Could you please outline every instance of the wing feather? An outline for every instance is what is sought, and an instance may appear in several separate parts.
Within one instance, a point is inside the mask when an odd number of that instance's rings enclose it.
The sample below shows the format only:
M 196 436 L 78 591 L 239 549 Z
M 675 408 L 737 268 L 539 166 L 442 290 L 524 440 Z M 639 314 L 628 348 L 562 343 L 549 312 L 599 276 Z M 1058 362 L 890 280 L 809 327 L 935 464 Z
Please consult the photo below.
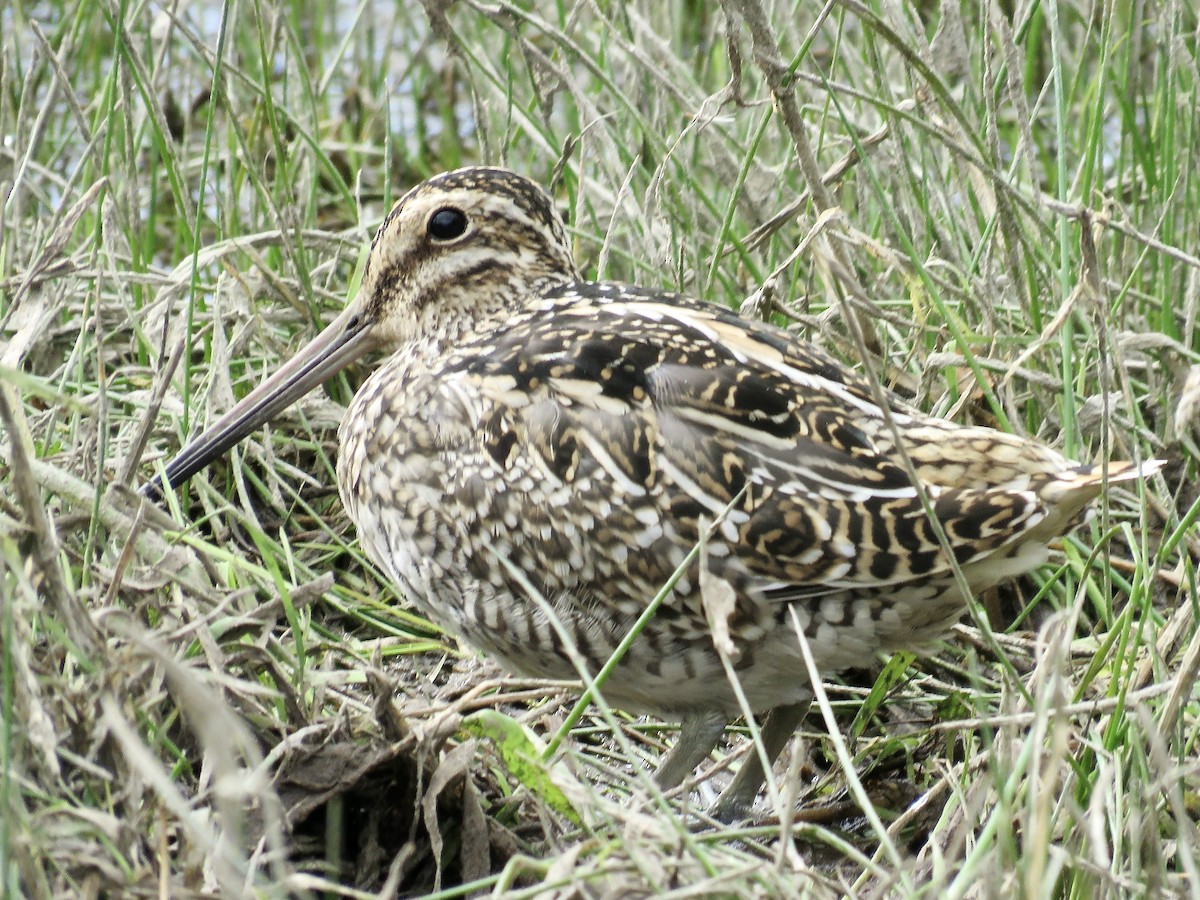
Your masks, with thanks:
M 550 305 L 513 323 L 490 355 L 471 357 L 470 372 L 494 403 L 505 406 L 515 446 L 538 465 L 541 476 L 569 486 L 573 504 L 618 535 L 626 528 L 628 545 L 660 559 L 657 575 L 667 578 L 681 554 L 663 552 L 662 541 L 685 551 L 698 539 L 701 516 L 711 519 L 732 505 L 718 538 L 730 544 L 723 564 L 736 581 L 777 584 L 789 598 L 829 591 L 900 584 L 948 572 L 950 565 L 903 464 L 891 429 L 865 381 L 841 364 L 776 327 L 746 321 L 714 306 L 630 289 L 618 299 L 597 305 L 566 303 L 561 311 Z M 967 567 L 1012 544 L 1049 514 L 1039 487 L 1078 468 L 1055 452 L 987 429 L 964 428 L 921 416 L 898 400 L 889 408 L 959 564 Z M 1079 508 L 1091 496 L 1081 490 Z

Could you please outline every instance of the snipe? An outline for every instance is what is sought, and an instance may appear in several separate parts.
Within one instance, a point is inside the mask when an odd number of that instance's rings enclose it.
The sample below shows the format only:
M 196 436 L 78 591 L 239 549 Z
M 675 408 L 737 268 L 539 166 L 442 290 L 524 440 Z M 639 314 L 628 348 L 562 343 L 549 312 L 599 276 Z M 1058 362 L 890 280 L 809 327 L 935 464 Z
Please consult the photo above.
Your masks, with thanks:
M 519 673 L 574 678 L 563 635 L 595 672 L 700 538 L 701 522 L 718 523 L 706 542 L 708 572 L 731 588 L 735 601 L 727 616 L 740 685 L 755 712 L 769 713 L 763 734 L 769 756 L 777 754 L 804 714 L 810 691 L 792 610 L 823 672 L 860 665 L 881 650 L 920 649 L 948 631 L 968 602 L 954 576 L 951 553 L 972 593 L 1043 563 L 1047 546 L 1108 483 L 1148 475 L 1158 464 L 1109 463 L 1104 474 L 1025 438 L 927 417 L 893 397 L 881 410 L 866 382 L 840 363 L 779 328 L 664 291 L 582 280 L 573 261 L 563 223 L 544 191 L 508 170 L 469 168 L 436 176 L 397 202 L 375 237 L 359 295 L 316 339 L 188 446 L 166 468 L 164 477 L 175 486 L 348 363 L 374 350 L 387 357 L 354 398 L 340 429 L 339 487 L 367 554 L 426 615 Z M 603 688 L 607 700 L 623 708 L 683 722 L 679 743 L 657 772 L 662 785 L 677 785 L 712 749 L 726 722 L 741 712 L 716 650 L 692 564 Z M 764 776 L 753 755 L 717 805 L 729 817 L 751 805 Z M 906 454 L 945 534 L 947 554 L 902 460 Z

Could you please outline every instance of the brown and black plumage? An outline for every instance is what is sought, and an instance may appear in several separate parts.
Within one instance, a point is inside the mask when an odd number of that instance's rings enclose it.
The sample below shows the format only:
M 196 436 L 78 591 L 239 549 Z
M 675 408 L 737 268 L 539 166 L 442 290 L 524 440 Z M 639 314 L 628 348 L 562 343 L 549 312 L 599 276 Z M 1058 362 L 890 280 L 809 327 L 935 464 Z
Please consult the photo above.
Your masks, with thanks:
M 1110 463 L 1105 475 L 1026 438 L 931 418 L 892 398 L 885 416 L 864 379 L 789 332 L 672 293 L 581 280 L 554 204 L 536 184 L 505 170 L 474 168 L 442 174 L 414 188 L 396 204 L 375 237 L 359 296 L 317 339 L 189 446 L 165 470 L 174 485 L 349 362 L 373 350 L 389 355 L 355 396 L 340 429 L 339 487 L 367 554 L 426 615 L 520 673 L 559 678 L 576 677 L 564 639 L 596 671 L 712 523 L 706 542 L 707 573 L 731 587 L 735 602 L 728 616 L 735 671 L 753 711 L 770 714 L 765 731 L 769 754 L 777 753 L 800 719 L 811 692 L 792 617 L 801 623 L 820 670 L 833 672 L 863 663 L 881 650 L 920 649 L 947 631 L 968 603 L 920 495 L 924 492 L 971 593 L 1044 562 L 1047 542 L 1062 533 L 1106 483 L 1145 475 L 1157 464 Z M 711 751 L 725 723 L 741 712 L 715 647 L 693 563 L 603 687 L 606 699 L 622 708 L 684 722 L 677 749 L 659 769 L 660 783 L 677 784 Z M 752 802 L 763 775 L 752 761 L 727 793 L 720 810 L 729 815 Z

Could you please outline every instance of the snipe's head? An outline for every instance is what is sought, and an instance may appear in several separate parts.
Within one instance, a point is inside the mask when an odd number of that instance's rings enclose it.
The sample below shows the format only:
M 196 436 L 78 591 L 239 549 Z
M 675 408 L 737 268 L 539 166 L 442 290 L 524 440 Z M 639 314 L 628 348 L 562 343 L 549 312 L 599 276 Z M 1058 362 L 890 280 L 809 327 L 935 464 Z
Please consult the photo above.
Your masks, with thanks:
M 371 351 L 393 352 L 413 340 L 452 341 L 482 320 L 510 313 L 548 287 L 578 279 L 564 225 L 549 196 L 534 182 L 504 169 L 475 167 L 440 174 L 412 189 L 395 204 L 374 238 L 358 296 L 324 331 L 183 450 L 165 469 L 165 478 L 156 478 L 142 489 L 149 496 L 159 496 L 163 479 L 174 487 L 347 365 Z
M 374 238 L 361 289 L 363 315 L 374 322 L 380 344 L 391 349 L 415 337 L 429 338 L 457 333 L 477 320 L 517 309 L 523 301 L 549 285 L 579 279 L 563 223 L 550 198 L 538 185 L 512 172 L 494 168 L 466 168 L 438 175 L 412 189 L 396 203 Z

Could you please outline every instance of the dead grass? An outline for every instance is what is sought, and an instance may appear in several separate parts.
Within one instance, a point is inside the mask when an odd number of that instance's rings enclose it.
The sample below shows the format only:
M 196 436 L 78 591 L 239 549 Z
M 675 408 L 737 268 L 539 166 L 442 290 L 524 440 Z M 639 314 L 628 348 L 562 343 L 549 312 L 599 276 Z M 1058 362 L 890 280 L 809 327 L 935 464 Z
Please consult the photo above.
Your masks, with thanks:
M 1197 501 L 1200 109 L 1196 11 L 1177 1 L 1154 9 L 1060 4 L 1001 7 L 724 2 L 454 4 L 241 4 L 219 11 L 97 4 L 0 8 L 0 586 L 0 757 L 0 893 L 11 896 L 412 895 L 722 895 L 1153 896 L 1198 894 Z M 938 414 L 1033 434 L 1080 458 L 1169 458 L 1161 477 L 1113 495 L 1036 577 L 985 599 L 936 658 L 886 660 L 838 680 L 777 772 L 790 799 L 737 829 L 705 822 L 700 812 L 750 744 L 733 729 L 710 778 L 665 803 L 643 777 L 674 734 L 659 724 L 592 709 L 545 765 L 539 751 L 569 717 L 574 690 L 507 679 L 414 615 L 362 557 L 334 489 L 335 428 L 358 374 L 309 399 L 158 510 L 128 490 L 314 331 L 354 289 L 369 236 L 398 192 L 434 171 L 474 161 L 506 164 L 550 185 L 567 210 L 581 263 L 590 275 L 669 287 L 782 320 Z

